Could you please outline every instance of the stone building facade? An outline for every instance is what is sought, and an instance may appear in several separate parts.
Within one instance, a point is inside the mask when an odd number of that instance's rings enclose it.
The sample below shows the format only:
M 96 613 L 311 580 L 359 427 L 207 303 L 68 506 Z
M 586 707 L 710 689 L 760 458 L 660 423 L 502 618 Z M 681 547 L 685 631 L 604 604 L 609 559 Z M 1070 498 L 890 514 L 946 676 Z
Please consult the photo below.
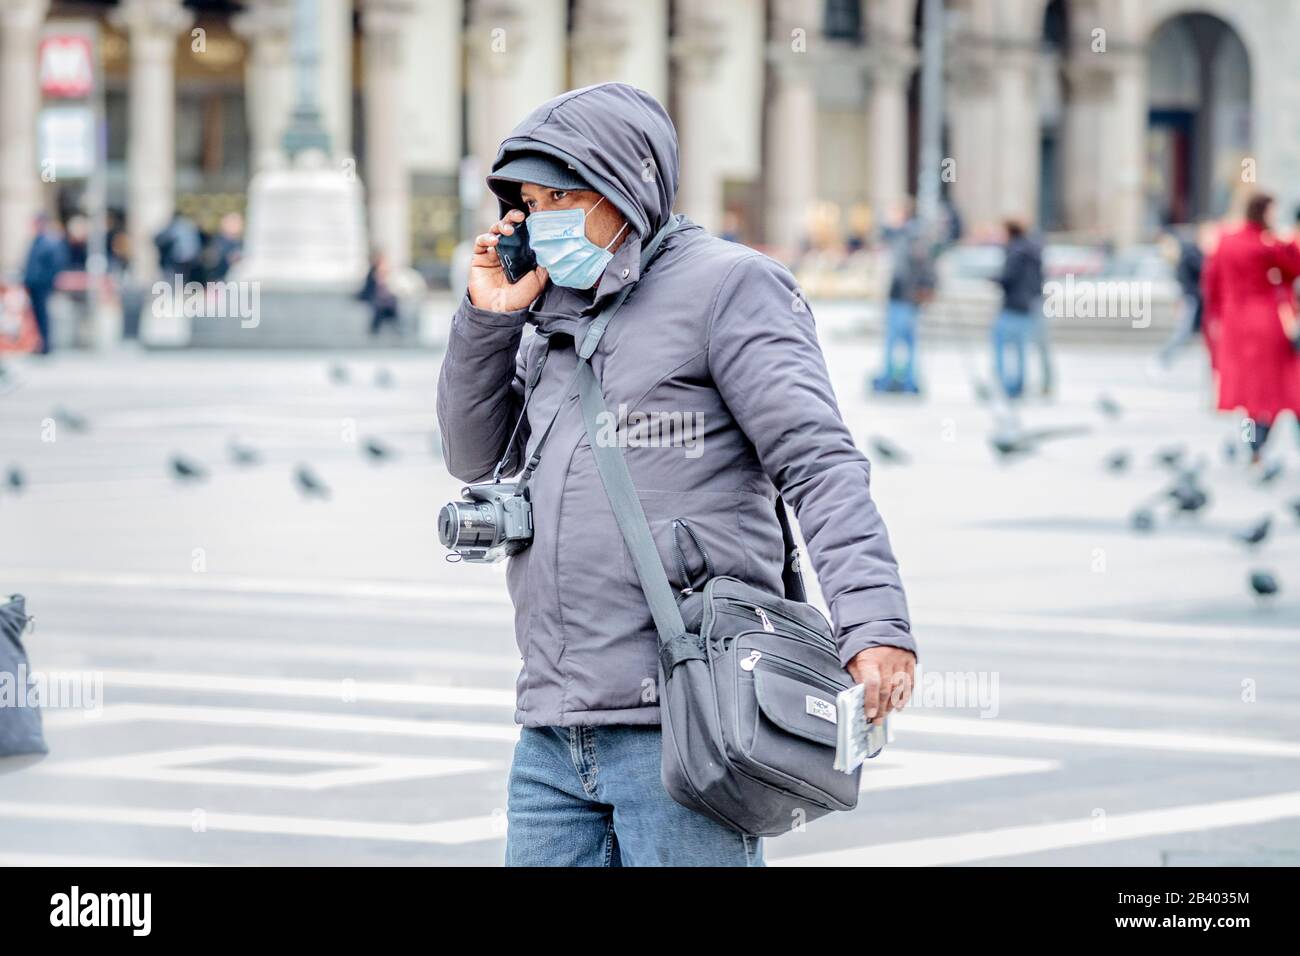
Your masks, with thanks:
M 679 208 L 702 223 L 788 255 L 807 242 L 851 238 L 917 185 L 920 38 L 925 4 L 913 0 L 316 0 L 319 56 L 315 89 L 336 161 L 354 167 L 365 185 L 372 244 L 435 273 L 460 238 L 492 210 L 477 184 L 502 135 L 537 102 L 566 89 L 613 78 L 635 83 L 667 102 L 678 126 L 684 162 Z M 1300 200 L 1300 77 L 1290 40 L 1300 35 L 1300 3 L 1293 0 L 946 0 L 944 190 L 972 232 L 1014 213 L 1048 229 L 1121 244 L 1140 241 L 1161 223 L 1222 214 L 1254 182 L 1279 194 L 1286 208 Z M 20 263 L 35 210 L 76 206 L 78 184 L 42 181 L 37 130 L 43 95 L 37 77 L 40 40 L 68 23 L 93 22 L 99 32 L 107 101 L 108 205 L 125 211 L 139 273 L 152 269 L 151 238 L 178 206 L 206 221 L 242 204 L 250 175 L 275 159 L 295 96 L 291 55 L 294 0 L 6 0 L 0 4 L 0 268 L 10 272 Z

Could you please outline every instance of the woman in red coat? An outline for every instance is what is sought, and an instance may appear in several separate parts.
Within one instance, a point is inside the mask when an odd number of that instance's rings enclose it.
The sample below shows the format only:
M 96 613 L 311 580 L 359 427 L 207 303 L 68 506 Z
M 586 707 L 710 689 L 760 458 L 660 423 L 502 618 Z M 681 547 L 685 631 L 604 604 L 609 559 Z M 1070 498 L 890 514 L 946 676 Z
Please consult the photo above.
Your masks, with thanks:
M 1218 409 L 1228 411 L 1242 410 L 1254 422 L 1253 459 L 1258 462 L 1261 449 L 1277 416 L 1285 409 L 1300 415 L 1300 358 L 1293 341 L 1294 331 L 1293 284 L 1300 275 L 1300 247 L 1293 241 L 1283 241 L 1270 232 L 1272 197 L 1257 193 L 1248 203 L 1244 226 L 1223 236 L 1203 276 L 1206 313 L 1217 325 L 1218 341 L 1213 351 L 1219 379 Z

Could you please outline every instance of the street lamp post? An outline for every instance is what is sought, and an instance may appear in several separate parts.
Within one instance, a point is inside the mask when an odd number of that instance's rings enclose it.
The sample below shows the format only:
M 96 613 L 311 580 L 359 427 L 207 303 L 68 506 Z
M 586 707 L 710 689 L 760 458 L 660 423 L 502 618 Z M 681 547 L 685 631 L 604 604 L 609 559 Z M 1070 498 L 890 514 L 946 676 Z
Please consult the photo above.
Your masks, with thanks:
M 319 81 L 319 29 L 317 0 L 295 0 L 292 21 L 291 45 L 295 87 L 295 101 L 290 121 L 283 138 L 284 151 L 292 158 L 307 150 L 317 150 L 327 155 L 330 151 L 330 138 L 322 123 L 316 88 Z
M 920 219 L 931 228 L 940 220 L 943 113 L 944 31 L 945 17 L 943 0 L 923 0 L 920 126 L 921 139 L 919 155 L 917 209 Z

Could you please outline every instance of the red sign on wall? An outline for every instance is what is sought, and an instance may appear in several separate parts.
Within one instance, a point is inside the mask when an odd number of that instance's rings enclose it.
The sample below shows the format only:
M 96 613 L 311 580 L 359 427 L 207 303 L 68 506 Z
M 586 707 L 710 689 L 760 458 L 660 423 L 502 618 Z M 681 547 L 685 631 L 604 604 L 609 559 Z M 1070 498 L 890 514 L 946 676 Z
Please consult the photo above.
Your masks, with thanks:
M 89 96 L 94 89 L 94 77 L 92 48 L 88 38 L 80 35 L 54 35 L 43 38 L 39 50 L 39 76 L 41 92 L 47 97 L 60 98 L 76 98 Z

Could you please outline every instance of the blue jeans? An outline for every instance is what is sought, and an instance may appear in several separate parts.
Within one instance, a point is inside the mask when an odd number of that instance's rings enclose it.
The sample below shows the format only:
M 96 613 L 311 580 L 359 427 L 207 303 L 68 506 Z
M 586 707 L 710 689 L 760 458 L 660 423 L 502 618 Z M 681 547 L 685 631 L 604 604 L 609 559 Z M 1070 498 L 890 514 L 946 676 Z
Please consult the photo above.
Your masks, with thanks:
M 660 780 L 661 734 L 658 726 L 524 727 L 516 746 L 509 779 L 506 866 L 763 866 L 761 839 L 745 836 L 673 801 Z
M 900 390 L 908 392 L 917 392 L 915 364 L 918 306 L 909 302 L 890 299 L 886 307 L 883 371 L 872 383 L 876 391 Z M 900 369 L 895 367 L 895 354 L 900 346 L 904 347 L 904 359 Z
M 1008 398 L 1018 398 L 1024 390 L 1025 376 L 1026 346 L 1037 337 L 1034 321 L 1028 313 L 1003 310 L 995 322 L 993 329 L 993 343 L 995 370 L 1004 393 Z M 1007 356 L 1008 348 L 1014 358 L 1014 364 L 1008 363 Z

